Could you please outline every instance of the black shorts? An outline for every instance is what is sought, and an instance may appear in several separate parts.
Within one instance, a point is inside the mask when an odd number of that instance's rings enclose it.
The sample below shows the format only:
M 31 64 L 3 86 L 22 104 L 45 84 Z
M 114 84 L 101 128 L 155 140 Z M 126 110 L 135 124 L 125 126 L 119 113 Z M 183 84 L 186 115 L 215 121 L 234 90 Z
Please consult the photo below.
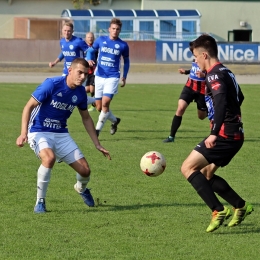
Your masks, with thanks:
M 184 87 L 179 98 L 180 99 L 184 100 L 188 105 L 192 102 L 195 101 L 197 104 L 197 109 L 203 111 L 207 111 L 207 107 L 205 101 L 205 95 L 195 91 L 190 88 L 191 87 L 184 86 Z
M 220 136 L 218 136 L 216 141 L 216 145 L 212 148 L 206 148 L 205 144 L 204 142 L 206 138 L 195 147 L 194 149 L 203 155 L 209 163 L 209 164 L 213 163 L 217 166 L 221 166 L 222 167 L 226 166 L 240 149 L 242 147 L 243 143 L 244 140 L 234 140 L 226 139 Z
M 89 85 L 95 86 L 95 75 L 93 74 L 89 74 L 87 77 L 86 86 L 91 86 Z

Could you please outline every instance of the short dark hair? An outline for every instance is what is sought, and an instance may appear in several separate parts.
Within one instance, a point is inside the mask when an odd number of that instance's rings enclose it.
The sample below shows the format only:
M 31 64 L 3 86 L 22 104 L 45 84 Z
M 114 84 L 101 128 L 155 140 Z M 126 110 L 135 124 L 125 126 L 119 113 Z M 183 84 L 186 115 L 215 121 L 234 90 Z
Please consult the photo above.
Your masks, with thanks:
M 112 18 L 110 22 L 110 26 L 113 24 L 115 24 L 119 26 L 121 30 L 122 24 L 122 23 L 120 19 L 118 18 Z
M 80 64 L 87 68 L 89 68 L 89 63 L 83 58 L 77 58 L 73 60 L 71 64 L 72 69 L 74 67 L 78 64 Z
M 203 48 L 208 52 L 209 56 L 213 58 L 217 58 L 218 56 L 218 49 L 216 41 L 213 37 L 207 34 L 203 34 L 200 36 L 195 40 L 191 42 L 190 43 L 190 50 L 193 52 L 194 49 L 197 48 Z

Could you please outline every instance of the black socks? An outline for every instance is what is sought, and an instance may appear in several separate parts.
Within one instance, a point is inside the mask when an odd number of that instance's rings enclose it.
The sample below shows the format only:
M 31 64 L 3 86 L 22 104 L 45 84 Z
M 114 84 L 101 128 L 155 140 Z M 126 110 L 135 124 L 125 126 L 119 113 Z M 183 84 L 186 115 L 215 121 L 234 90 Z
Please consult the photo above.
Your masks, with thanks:
M 177 131 L 181 124 L 182 120 L 182 116 L 178 116 L 176 114 L 173 118 L 172 123 L 170 135 L 171 137 L 175 137 Z
M 213 176 L 209 181 L 210 184 L 214 192 L 215 192 L 222 198 L 230 204 L 235 208 L 240 208 L 244 207 L 245 203 L 245 202 L 229 185 L 224 179 L 217 175 L 213 175 Z
M 188 180 L 197 192 L 199 195 L 212 211 L 216 210 L 217 211 L 223 211 L 224 209 L 223 205 L 221 203 L 216 196 L 213 189 L 211 185 L 204 175 L 199 171 L 195 171 L 197 172 L 193 172 L 187 180 Z

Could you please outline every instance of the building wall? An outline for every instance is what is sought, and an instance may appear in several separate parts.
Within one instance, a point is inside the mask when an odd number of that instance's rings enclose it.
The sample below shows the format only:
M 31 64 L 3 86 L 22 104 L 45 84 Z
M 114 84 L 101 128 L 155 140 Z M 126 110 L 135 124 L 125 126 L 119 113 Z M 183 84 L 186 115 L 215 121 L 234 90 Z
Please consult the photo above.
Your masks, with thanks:
M 236 29 L 243 29 L 239 26 L 240 21 L 245 21 L 248 25 L 245 29 L 253 29 L 253 34 L 252 41 L 256 42 L 260 42 L 260 26 L 259 19 L 260 1 L 198 1 L 184 1 L 186 0 L 178 1 L 167 1 L 163 0 L 159 1 L 151 0 L 143 0 L 143 8 L 148 9 L 152 7 L 154 9 L 162 9 L 167 7 L 173 9 L 198 9 L 202 15 L 201 20 L 201 32 L 212 33 L 217 36 L 218 40 L 227 41 L 228 37 L 228 31 Z
M 202 15 L 201 20 L 201 32 L 212 33 L 216 36 L 218 40 L 222 40 L 226 41 L 228 38 L 228 30 L 241 29 L 240 25 L 240 21 L 245 21 L 248 25 L 245 29 L 253 29 L 252 41 L 256 42 L 260 42 L 260 26 L 259 19 L 260 1 L 193 1 L 181 0 L 183 1 L 151 0 L 103 0 L 100 6 L 85 6 L 85 8 L 98 9 L 170 9 L 198 9 Z M 0 24 L 1 34 L 0 38 L 14 38 L 14 17 L 20 17 L 59 18 L 63 9 L 73 9 L 72 0 L 8 0 L 12 2 L 10 6 L 7 0 L 0 0 Z
M 38 40 L 16 39 L 0 39 L 0 62 L 33 62 L 37 63 L 45 62 L 47 63 L 56 59 L 60 52 L 60 46 L 58 40 Z M 139 42 L 135 41 L 129 41 L 130 54 L 130 58 L 131 62 L 138 63 L 156 63 L 156 42 L 154 41 Z

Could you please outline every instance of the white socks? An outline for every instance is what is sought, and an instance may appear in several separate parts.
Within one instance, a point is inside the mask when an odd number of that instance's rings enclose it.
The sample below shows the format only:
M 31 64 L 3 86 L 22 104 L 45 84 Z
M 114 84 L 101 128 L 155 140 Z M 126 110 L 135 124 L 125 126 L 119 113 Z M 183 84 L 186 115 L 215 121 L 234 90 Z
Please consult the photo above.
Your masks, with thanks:
M 113 115 L 112 111 L 110 109 L 110 113 L 108 119 L 109 120 L 113 123 L 117 122 L 117 118 Z
M 96 125 L 96 130 L 97 130 L 101 131 L 105 123 L 109 116 L 110 112 L 109 110 L 107 113 L 105 113 L 102 111 L 101 111 L 99 116 L 98 121 Z
M 77 181 L 76 185 L 78 193 L 79 192 L 83 192 L 86 188 L 88 181 L 89 183 L 90 177 L 83 177 L 79 174 L 77 172 L 76 177 Z
M 106 113 L 102 111 L 100 113 L 97 124 L 96 125 L 96 130 L 101 131 L 104 125 L 107 120 L 107 119 L 113 123 L 117 122 L 117 119 L 113 114 L 111 110 Z
M 42 165 L 40 165 L 40 166 L 37 173 L 37 198 L 36 205 L 40 198 L 45 198 L 47 190 L 51 175 L 51 168 L 47 168 Z

